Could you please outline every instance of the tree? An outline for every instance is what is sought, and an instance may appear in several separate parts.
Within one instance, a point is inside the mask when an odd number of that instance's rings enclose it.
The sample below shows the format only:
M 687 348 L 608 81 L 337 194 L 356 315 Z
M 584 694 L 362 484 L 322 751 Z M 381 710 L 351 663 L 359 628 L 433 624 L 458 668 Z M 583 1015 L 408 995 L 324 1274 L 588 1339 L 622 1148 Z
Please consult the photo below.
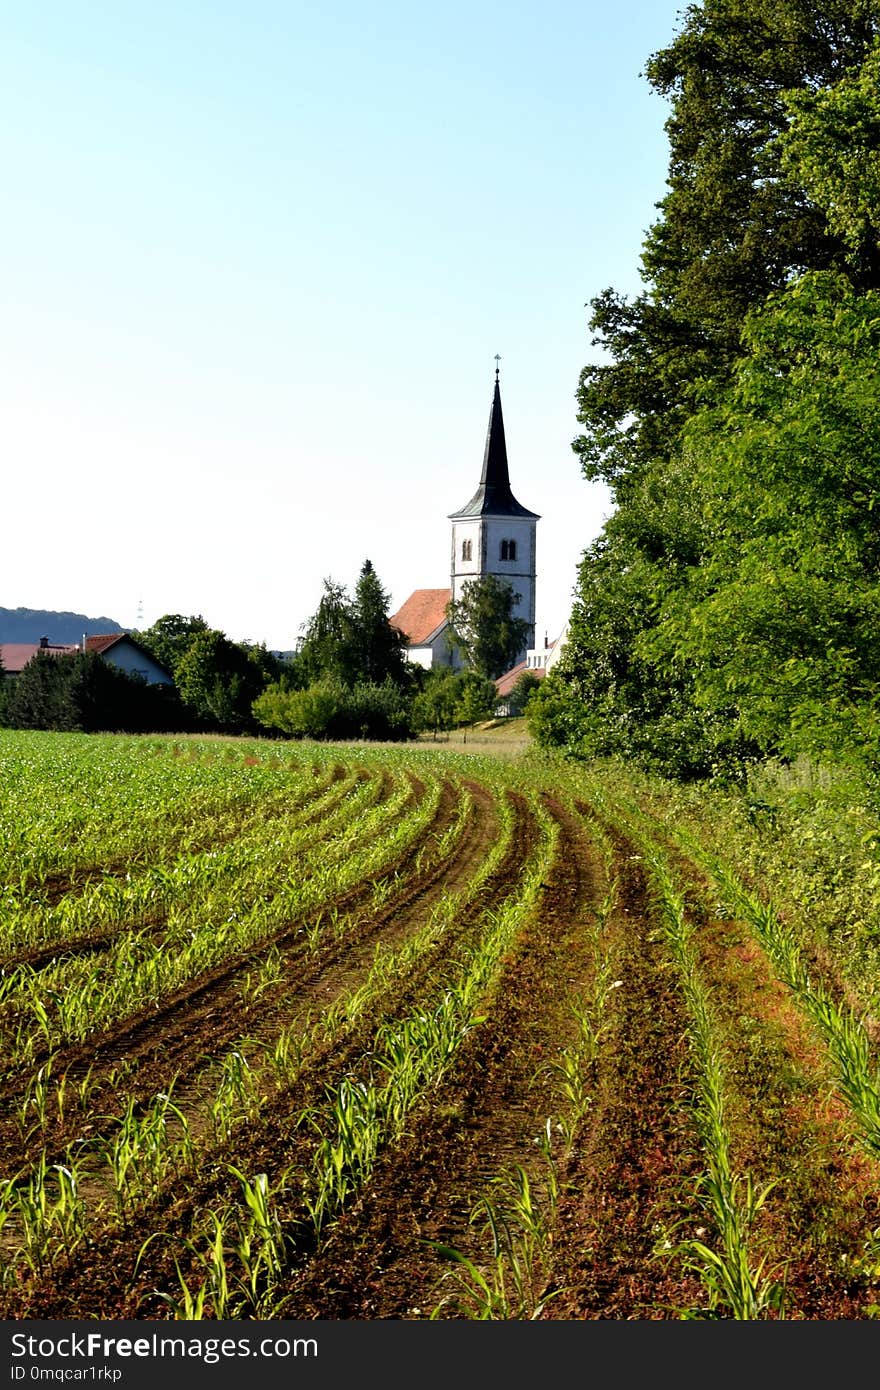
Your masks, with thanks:
M 4 722 L 13 727 L 66 731 L 95 732 L 99 731 L 160 732 L 185 729 L 190 726 L 174 691 L 170 686 L 148 685 L 141 677 L 131 676 L 93 652 L 76 652 L 56 656 L 38 652 L 15 679 L 7 695 Z
M 389 620 L 389 595 L 383 589 L 370 560 L 366 558 L 360 572 L 351 609 L 351 659 L 358 681 L 380 686 L 387 679 L 400 686 L 408 683 L 409 670 L 405 655 L 406 639 L 402 632 L 392 626 Z
M 409 671 L 405 656 L 405 637 L 389 623 L 389 598 L 382 586 L 371 562 L 367 559 L 363 562 L 353 598 L 343 586 L 329 578 L 324 580 L 324 590 L 316 612 L 307 624 L 297 659 L 308 683 L 331 678 L 352 686 L 359 682 L 380 685 L 388 679 L 399 685 L 409 684 Z
M 298 662 L 309 684 L 329 677 L 349 684 L 356 678 L 354 649 L 355 645 L 352 605 L 345 587 L 326 577 L 322 595 L 316 611 L 306 625 L 303 639 L 298 652 Z
M 758 416 L 768 425 L 781 407 L 774 436 L 773 494 L 762 493 L 783 532 L 793 499 L 781 480 L 787 469 L 796 473 L 796 451 L 809 463 L 830 417 L 799 437 L 778 388 L 798 394 L 781 358 L 759 368 L 752 331 L 772 335 L 788 316 L 787 351 L 811 340 L 810 311 L 791 317 L 798 284 L 822 301 L 821 281 L 838 286 L 839 310 L 878 285 L 878 260 L 872 235 L 876 175 L 874 46 L 880 21 L 879 0 L 831 0 L 820 8 L 803 0 L 705 0 L 688 8 L 675 41 L 648 60 L 650 85 L 670 100 L 668 192 L 644 243 L 641 266 L 647 289 L 631 304 L 608 289 L 592 302 L 592 328 L 609 361 L 584 368 L 578 390 L 578 418 L 585 432 L 573 443 L 587 478 L 604 478 L 611 487 L 616 510 L 581 562 L 566 649 L 552 680 L 532 701 L 540 738 L 586 754 L 621 753 L 678 776 L 698 775 L 778 745 L 791 719 L 806 719 L 807 704 L 781 696 L 789 711 L 777 721 L 744 714 L 736 671 L 774 666 L 774 678 L 796 653 L 770 637 L 767 585 L 784 576 L 790 544 L 763 536 L 763 578 L 757 548 L 750 552 L 755 586 L 734 592 L 735 550 L 750 533 L 759 478 L 743 461 L 742 448 L 757 449 Z M 812 611 L 827 640 L 835 611 L 839 654 L 847 621 L 814 581 L 833 564 L 827 549 L 784 600 L 804 615 Z M 834 371 L 847 375 L 845 354 L 835 356 Z M 852 493 L 871 494 L 863 484 L 848 480 Z M 851 126 L 842 147 L 836 132 Z M 762 319 L 767 298 L 776 307 Z
M 448 604 L 446 610 L 449 619 L 451 640 L 462 651 L 467 665 L 482 676 L 495 679 L 511 667 L 525 646 L 530 630 L 529 622 L 513 615 L 518 597 L 507 580 L 490 574 L 463 584 L 461 598 Z
M 522 714 L 527 708 L 533 695 L 540 687 L 542 678 L 538 677 L 534 672 L 526 670 L 518 678 L 510 692 L 509 699 L 510 709 L 517 714 Z
M 790 123 L 779 145 L 783 170 L 795 181 L 799 181 L 817 206 L 821 208 L 833 233 L 841 238 L 847 249 L 847 259 L 860 285 L 880 286 L 880 41 L 876 41 L 860 68 L 848 71 L 839 82 L 821 89 L 794 90 L 785 97 Z
M 792 90 L 813 91 L 861 62 L 877 34 L 880 11 L 876 0 L 761 0 L 704 0 L 687 8 L 683 25 L 671 44 L 650 57 L 645 73 L 653 89 L 670 100 L 668 191 L 643 245 L 641 270 L 648 289 L 631 303 L 610 288 L 591 301 L 593 344 L 602 347 L 611 361 L 585 366 L 578 388 L 579 419 L 585 430 L 573 443 L 588 478 L 604 478 L 614 486 L 649 459 L 668 456 L 691 409 L 700 379 L 726 379 L 739 352 L 741 326 L 749 309 L 807 269 L 849 269 L 844 243 L 799 179 L 786 177 L 778 138 L 787 128 Z
M 155 658 L 159 661 L 175 676 L 178 665 L 195 637 L 208 631 L 208 624 L 201 615 L 185 617 L 179 614 L 166 614 L 155 622 L 150 628 L 135 634 L 137 638 Z
M 254 659 L 252 648 L 232 642 L 222 631 L 208 629 L 193 636 L 177 665 L 175 673 L 176 683 L 182 700 L 204 727 L 232 733 L 248 731 L 253 727 L 251 710 L 254 701 L 264 688 L 265 680 L 260 659 Z
M 11 727 L 25 729 L 41 729 L 58 731 L 73 730 L 78 727 L 76 711 L 72 709 L 67 698 L 67 688 L 72 656 L 56 656 L 46 652 L 37 652 L 14 679 L 14 683 L 7 700 L 6 717 Z
M 713 543 L 680 592 L 660 608 L 657 622 L 638 639 L 639 650 L 664 666 L 673 660 L 692 669 L 694 700 L 766 754 L 810 752 L 863 744 L 880 687 L 880 537 L 875 520 L 880 502 L 880 292 L 857 293 L 842 275 L 808 274 L 750 318 L 744 335 L 747 348 L 731 390 L 689 423 L 686 450 Z
M 413 720 L 417 729 L 435 733 L 448 731 L 454 727 L 461 688 L 460 676 L 446 667 L 429 670 L 422 678 L 420 688 L 414 696 L 412 703 Z
M 459 696 L 454 709 L 455 724 L 459 726 L 468 725 L 491 718 L 498 702 L 498 695 L 494 681 L 475 671 L 467 671 L 460 674 L 458 678 L 460 685 Z

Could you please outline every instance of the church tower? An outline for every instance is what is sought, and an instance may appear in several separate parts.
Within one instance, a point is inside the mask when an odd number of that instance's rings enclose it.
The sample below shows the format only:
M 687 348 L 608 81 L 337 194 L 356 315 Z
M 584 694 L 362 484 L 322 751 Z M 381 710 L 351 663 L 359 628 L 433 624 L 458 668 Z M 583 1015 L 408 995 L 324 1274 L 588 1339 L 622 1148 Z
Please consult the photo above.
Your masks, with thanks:
M 451 585 L 453 601 L 460 600 L 464 583 L 490 574 L 509 581 L 517 598 L 513 616 L 525 618 L 529 625 L 529 634 L 518 659 L 524 658 L 528 647 L 534 647 L 536 602 L 536 526 L 540 517 L 519 504 L 511 490 L 500 394 L 499 369 L 496 365 L 494 390 L 479 487 L 467 505 L 449 517 L 452 523 Z

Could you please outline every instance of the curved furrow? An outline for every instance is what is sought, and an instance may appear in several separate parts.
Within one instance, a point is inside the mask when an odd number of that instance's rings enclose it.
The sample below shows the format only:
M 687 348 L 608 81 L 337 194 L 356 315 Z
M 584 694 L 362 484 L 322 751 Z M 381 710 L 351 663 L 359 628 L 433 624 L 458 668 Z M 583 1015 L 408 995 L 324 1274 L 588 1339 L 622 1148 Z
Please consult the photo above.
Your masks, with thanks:
M 309 1131 L 297 1125 L 298 1117 L 311 1106 L 322 1103 L 333 1078 L 349 1074 L 371 1050 L 373 1037 L 382 1023 L 413 1006 L 431 987 L 445 949 L 478 931 L 487 914 L 516 889 L 510 875 L 535 842 L 538 831 L 523 798 L 513 795 L 517 816 L 516 827 L 503 862 L 469 900 L 465 921 L 457 924 L 434 947 L 416 956 L 409 975 L 390 978 L 342 1035 L 332 1037 L 307 1058 L 293 1085 L 270 1100 L 235 1138 L 236 1163 L 249 1171 L 267 1170 L 270 1174 L 308 1163 L 314 1141 Z M 201 1162 L 198 1171 L 188 1175 L 186 1195 L 182 1197 L 177 1185 L 164 1191 L 158 1206 L 134 1220 L 130 1231 L 95 1241 L 95 1263 L 81 1255 L 52 1288 L 45 1282 L 36 1302 L 27 1304 L 35 1316 L 44 1295 L 56 1307 L 72 1307 L 93 1283 L 97 1269 L 105 1271 L 110 1261 L 116 1272 L 112 1280 L 100 1279 L 101 1287 L 115 1286 L 115 1293 L 107 1292 L 114 1308 L 107 1316 L 134 1315 L 139 1299 L 174 1276 L 169 1250 L 157 1243 L 143 1264 L 136 1287 L 131 1283 L 135 1257 L 145 1238 L 160 1225 L 186 1232 L 206 1207 L 236 1198 L 236 1185 L 229 1176 L 224 1151 L 217 1151 L 213 1160 Z M 163 1316 L 153 1300 L 149 1316 Z M 420 918 L 424 915 L 424 905 L 416 903 Z
M 577 1026 L 570 1005 L 572 993 L 592 979 L 595 965 L 587 925 L 595 918 L 603 872 L 594 848 L 571 815 L 555 798 L 544 797 L 545 810 L 556 823 L 557 843 L 552 867 L 542 886 L 539 910 L 523 926 L 486 1001 L 486 1018 L 465 1039 L 454 1069 L 412 1121 L 406 1137 L 383 1157 L 359 1201 L 340 1217 L 324 1249 L 298 1274 L 287 1290 L 291 1317 L 421 1317 L 442 1300 L 447 1263 L 434 1244 L 450 1245 L 478 1261 L 482 1254 L 470 1220 L 471 1208 L 494 1176 L 520 1164 L 530 1169 L 536 1193 L 545 1177 L 536 1143 L 558 1103 L 552 1064 L 564 1040 Z
M 75 1081 L 88 1073 L 91 1107 L 99 1114 L 114 1104 L 115 1076 L 121 1066 L 128 1076 L 127 1091 L 146 1099 L 176 1075 L 182 1077 L 203 1067 L 203 1059 L 256 1023 L 256 1009 L 245 1012 L 241 987 L 242 977 L 272 951 L 278 952 L 280 978 L 276 991 L 267 993 L 262 1008 L 267 1015 L 278 1013 L 291 998 L 296 998 L 343 948 L 332 940 L 316 955 L 310 953 L 303 931 L 307 921 L 333 910 L 353 913 L 371 897 L 372 884 L 366 880 L 349 887 L 317 910 L 288 922 L 259 941 L 252 949 L 227 960 L 168 997 L 163 1003 L 128 1016 L 115 1028 L 54 1052 L 51 1069 L 56 1078 L 68 1073 Z M 430 826 L 384 870 L 405 876 L 426 837 L 441 834 L 454 815 L 454 798 L 449 794 L 441 798 Z M 6 1113 L 0 1120 L 0 1151 L 21 1134 L 10 1105 L 20 1101 L 19 1083 L 13 1076 L 0 1090 Z M 382 913 L 366 915 L 361 924 L 362 933 L 378 933 L 392 908 L 390 903 Z M 48 1133 L 33 1136 L 33 1142 L 63 1144 L 66 1132 L 62 1122 Z M 80 1120 L 77 1128 L 81 1137 L 94 1135 L 94 1124 Z M 421 784 L 412 785 L 410 802 L 421 796 Z
M 318 841 L 331 836 L 336 828 L 340 811 L 345 814 L 345 800 L 355 788 L 371 780 L 364 770 L 355 770 L 343 787 L 336 777 L 324 787 L 314 803 L 301 814 L 302 804 L 295 800 L 289 808 L 278 808 L 268 815 L 217 838 L 207 850 L 189 853 L 180 863 L 188 863 L 202 854 L 212 855 L 219 846 L 244 842 L 248 833 L 261 840 L 273 822 L 294 820 L 296 831 L 312 827 L 314 833 L 310 843 L 310 851 Z M 59 937 L 0 957 L 0 969 L 8 973 L 21 964 L 39 971 L 61 960 L 98 954 L 109 949 L 135 927 L 159 938 L 166 924 L 167 913 L 159 910 L 121 922 L 104 930 L 98 930 L 76 937 Z M 140 874 L 121 873 L 104 877 L 129 880 L 135 893 L 139 882 L 148 883 L 164 865 L 154 863 Z M 392 779 L 380 774 L 382 778 L 376 801 L 387 799 L 392 791 Z M 84 884 L 82 893 L 72 895 L 81 897 L 89 885 Z
M 680 910 L 707 1007 L 715 1064 L 723 1081 L 723 1114 L 733 1172 L 764 1196 L 741 1233 L 764 1285 L 775 1284 L 781 1306 L 772 1301 L 763 1315 L 819 1319 L 858 1317 L 876 1297 L 876 1258 L 864 1258 L 880 1213 L 880 1164 L 867 1158 L 859 1143 L 860 1136 L 844 1106 L 833 1099 L 834 1069 L 818 1035 L 749 926 L 719 907 L 718 894 L 702 869 L 656 827 L 640 820 L 639 831 L 649 844 L 661 845 L 664 858 L 675 865 L 676 877 L 685 886 Z M 692 1223 L 682 1233 L 711 1247 L 714 1238 Z

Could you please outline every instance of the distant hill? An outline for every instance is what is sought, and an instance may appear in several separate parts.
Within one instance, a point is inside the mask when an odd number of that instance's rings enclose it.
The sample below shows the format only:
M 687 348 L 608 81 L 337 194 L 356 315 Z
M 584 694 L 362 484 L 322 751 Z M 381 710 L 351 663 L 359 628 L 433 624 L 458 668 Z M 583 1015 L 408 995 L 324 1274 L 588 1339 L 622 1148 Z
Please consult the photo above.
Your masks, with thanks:
M 99 634 L 116 633 L 126 631 L 121 625 L 106 616 L 92 617 L 78 613 L 24 608 L 9 609 L 0 607 L 0 642 L 36 642 L 45 636 L 53 643 L 75 643 L 80 641 L 84 633 Z

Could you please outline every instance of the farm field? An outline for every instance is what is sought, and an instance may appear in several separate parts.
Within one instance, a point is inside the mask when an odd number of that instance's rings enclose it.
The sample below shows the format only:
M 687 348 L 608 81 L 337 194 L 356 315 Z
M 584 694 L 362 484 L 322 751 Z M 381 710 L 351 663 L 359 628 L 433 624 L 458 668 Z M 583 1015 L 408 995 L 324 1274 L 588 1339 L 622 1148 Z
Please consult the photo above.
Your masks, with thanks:
M 258 740 L 0 733 L 0 1313 L 4 1318 L 223 1319 L 866 1319 L 880 1316 L 880 964 L 870 921 L 836 937 L 810 902 L 786 902 L 711 817 L 605 769 L 446 747 L 297 744 Z

